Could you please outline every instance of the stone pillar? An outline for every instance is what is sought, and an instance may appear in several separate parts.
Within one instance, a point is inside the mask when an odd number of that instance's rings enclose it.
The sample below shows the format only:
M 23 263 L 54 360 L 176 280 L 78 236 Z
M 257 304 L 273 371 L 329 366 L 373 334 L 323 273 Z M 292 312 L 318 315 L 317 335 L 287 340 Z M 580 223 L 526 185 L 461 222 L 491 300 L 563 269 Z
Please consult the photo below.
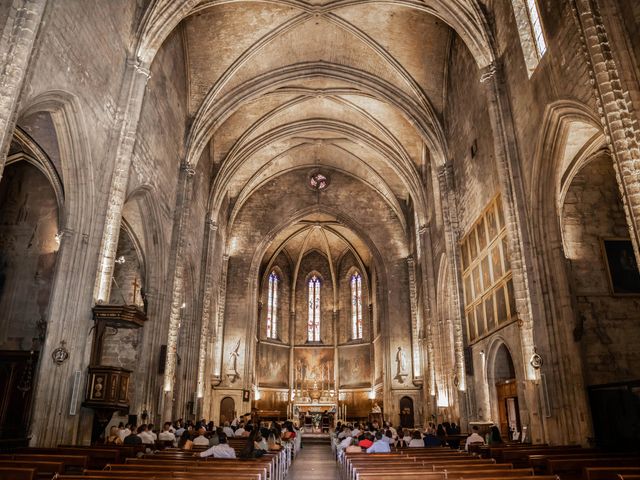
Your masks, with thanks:
M 17 118 L 17 109 L 32 55 L 36 38 L 41 24 L 47 0 L 14 0 L 9 10 L 0 39 L 0 180 L 2 176 L 7 154 Z
M 507 237 L 520 336 L 520 344 L 524 377 L 520 386 L 524 399 L 520 407 L 523 425 L 529 424 L 529 434 L 534 443 L 543 441 L 543 429 L 537 389 L 536 385 L 539 380 L 539 371 L 534 368 L 529 361 L 535 352 L 535 347 L 532 316 L 533 307 L 529 280 L 532 270 L 533 261 L 531 257 L 532 248 L 527 235 L 526 216 L 518 153 L 516 148 L 510 109 L 502 79 L 502 72 L 497 63 L 493 63 L 483 70 L 480 81 L 485 85 L 489 117 L 493 134 L 495 159 L 502 200 L 502 205 L 507 233 Z
M 598 0 L 572 0 L 572 7 L 579 28 L 591 79 L 601 119 L 612 153 L 617 180 L 621 193 L 624 209 L 637 262 L 640 266 L 640 129 L 637 115 L 633 108 L 628 91 L 623 84 L 619 70 L 611 50 L 610 40 L 602 18 Z
M 424 370 L 423 374 L 426 378 L 424 385 L 424 394 L 427 401 L 427 410 L 428 416 L 425 412 L 425 419 L 436 414 L 435 387 L 435 370 L 432 329 L 432 325 L 435 320 L 434 315 L 436 302 L 435 287 L 436 281 L 433 266 L 433 259 L 434 257 L 432 244 L 430 226 L 422 226 L 419 230 L 423 251 L 420 257 L 421 262 L 422 284 L 422 288 L 424 311 L 423 322 L 422 343 L 421 347 L 424 352 L 425 360 Z
M 204 398 L 207 390 L 206 385 L 209 379 L 206 373 L 208 346 L 211 328 L 210 323 L 215 320 L 211 314 L 213 280 L 212 276 L 213 260 L 216 239 L 217 225 L 213 220 L 207 218 L 205 230 L 203 271 L 202 272 L 202 302 L 201 329 L 198 360 L 197 395 L 199 399 Z
M 102 238 L 94 294 L 95 303 L 104 303 L 109 301 L 112 279 L 124 204 L 126 197 L 128 183 L 137 129 L 141 113 L 145 89 L 150 73 L 147 65 L 131 59 L 128 63 L 119 102 L 120 108 L 117 115 L 117 122 L 119 133 L 114 155 L 115 159 L 110 188 L 106 209 L 105 222 Z
M 445 239 L 445 248 L 449 264 L 450 273 L 448 286 L 451 293 L 452 311 L 455 318 L 447 318 L 447 329 L 453 330 L 455 366 L 455 375 L 458 379 L 457 389 L 460 393 L 466 390 L 466 375 L 464 359 L 463 309 L 461 287 L 461 275 L 462 269 L 459 257 L 458 240 L 458 223 L 454 189 L 452 163 L 448 163 L 440 167 L 437 173 L 440 189 Z
M 214 346 L 213 351 L 213 362 L 212 377 L 218 382 L 222 380 L 223 352 L 224 328 L 224 322 L 226 299 L 226 294 L 227 276 L 229 256 L 224 254 L 222 261 L 222 271 L 220 277 L 220 282 L 218 286 L 218 308 L 216 313 Z
M 421 333 L 421 327 L 419 323 L 417 299 L 417 293 L 415 265 L 414 257 L 410 256 L 406 258 L 409 278 L 410 311 L 411 317 L 411 331 L 412 353 L 413 377 L 413 382 L 416 386 L 421 385 L 423 376 L 422 371 L 420 339 Z
M 189 222 L 190 212 L 190 203 L 193 184 L 192 180 L 196 172 L 188 163 L 180 166 L 180 174 L 177 200 L 176 205 L 176 223 L 174 229 L 176 242 L 173 254 L 175 259 L 171 287 L 169 291 L 171 296 L 168 333 L 166 362 L 163 386 L 165 396 L 163 404 L 163 419 L 172 419 L 173 401 L 173 394 L 175 383 L 178 335 L 180 331 L 180 322 L 183 308 L 182 304 L 184 300 L 185 262 L 186 230 Z

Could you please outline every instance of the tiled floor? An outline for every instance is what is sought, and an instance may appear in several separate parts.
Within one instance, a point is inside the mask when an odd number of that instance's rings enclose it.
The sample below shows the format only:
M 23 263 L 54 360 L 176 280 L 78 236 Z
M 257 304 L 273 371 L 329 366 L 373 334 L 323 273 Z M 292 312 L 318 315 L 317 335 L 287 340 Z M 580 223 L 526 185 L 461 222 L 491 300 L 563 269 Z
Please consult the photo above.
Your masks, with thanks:
M 298 456 L 296 457 L 287 477 L 287 480 L 330 480 L 339 478 L 339 473 L 337 464 L 332 453 L 330 444 L 308 444 L 304 446 Z

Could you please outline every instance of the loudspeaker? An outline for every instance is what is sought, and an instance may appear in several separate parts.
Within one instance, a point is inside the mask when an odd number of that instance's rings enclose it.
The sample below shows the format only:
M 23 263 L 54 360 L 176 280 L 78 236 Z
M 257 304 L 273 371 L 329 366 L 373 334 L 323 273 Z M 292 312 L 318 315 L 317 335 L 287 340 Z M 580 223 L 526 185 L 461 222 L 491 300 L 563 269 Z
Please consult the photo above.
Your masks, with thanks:
M 165 371 L 167 355 L 167 345 L 161 345 L 160 348 L 158 372 L 159 375 L 164 375 Z

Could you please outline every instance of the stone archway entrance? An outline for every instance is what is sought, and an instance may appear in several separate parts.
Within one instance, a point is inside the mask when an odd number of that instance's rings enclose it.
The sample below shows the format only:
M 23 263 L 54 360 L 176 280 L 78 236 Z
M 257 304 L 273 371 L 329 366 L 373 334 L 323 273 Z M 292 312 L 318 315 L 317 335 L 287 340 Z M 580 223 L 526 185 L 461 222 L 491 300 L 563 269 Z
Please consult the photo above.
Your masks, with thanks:
M 414 414 L 414 408 L 413 401 L 409 396 L 405 396 L 400 399 L 400 424 L 402 428 L 414 428 L 415 423 Z

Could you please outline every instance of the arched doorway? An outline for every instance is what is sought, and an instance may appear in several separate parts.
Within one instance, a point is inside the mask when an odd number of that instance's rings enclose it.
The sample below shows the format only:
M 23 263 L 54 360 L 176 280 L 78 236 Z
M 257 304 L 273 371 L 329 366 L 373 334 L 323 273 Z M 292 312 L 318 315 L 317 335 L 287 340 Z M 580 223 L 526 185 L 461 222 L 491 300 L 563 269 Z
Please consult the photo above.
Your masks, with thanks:
M 28 428 L 34 387 L 33 380 L 37 366 L 38 355 L 44 343 L 51 290 L 58 250 L 58 198 L 48 179 L 41 170 L 25 158 L 25 160 L 15 160 L 6 167 L 0 185 L 0 310 L 2 314 L 0 318 L 0 438 L 23 438 Z
M 515 440 L 519 439 L 521 428 L 519 413 L 519 406 L 515 370 L 511 355 L 505 344 L 501 344 L 496 353 L 494 365 L 494 376 L 496 392 L 498 416 L 498 425 L 502 434 L 507 435 L 510 440 Z
M 231 397 L 226 397 L 221 400 L 220 409 L 220 415 L 219 424 L 224 426 L 224 422 L 231 422 L 235 417 L 235 400 Z
M 414 428 L 415 421 L 414 418 L 414 412 L 413 401 L 410 397 L 406 396 L 400 399 L 400 424 L 402 428 Z

